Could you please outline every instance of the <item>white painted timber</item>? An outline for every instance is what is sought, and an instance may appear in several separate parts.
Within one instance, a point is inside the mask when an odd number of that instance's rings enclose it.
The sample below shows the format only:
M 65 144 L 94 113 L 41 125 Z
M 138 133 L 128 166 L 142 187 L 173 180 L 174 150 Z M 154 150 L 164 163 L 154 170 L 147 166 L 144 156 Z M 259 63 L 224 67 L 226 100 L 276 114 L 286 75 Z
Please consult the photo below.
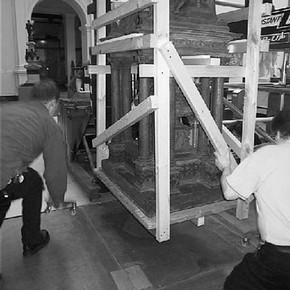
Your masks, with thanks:
M 87 68 L 88 74 L 111 74 L 111 66 L 109 65 L 88 65 Z
M 241 40 L 236 40 L 229 42 L 228 47 L 228 52 L 231 53 L 246 53 L 247 51 L 247 39 L 243 39 Z M 267 52 L 269 51 L 270 41 L 266 39 L 262 39 L 261 41 L 260 39 L 259 50 L 261 52 Z
M 92 142 L 94 147 L 96 147 L 104 143 L 134 124 L 154 111 L 158 108 L 158 100 L 156 96 L 150 96 L 141 103 L 136 107 L 126 114 L 119 120 L 112 125 L 105 131 L 96 137 Z
M 169 69 L 159 50 L 155 48 L 154 51 L 154 62 L 156 70 L 154 76 L 154 94 L 158 96 L 159 108 L 155 113 L 155 171 L 156 193 L 156 239 L 160 242 L 165 241 L 170 239 L 170 100 Z M 154 32 L 157 37 L 158 35 L 158 46 L 169 41 L 169 14 L 170 10 L 169 5 L 169 0 L 163 0 L 154 5 Z
M 228 129 L 227 127 L 223 125 L 222 128 L 222 134 L 226 142 L 231 149 L 236 153 L 239 158 L 241 157 L 241 143 L 237 138 L 237 137 L 232 134 Z
M 243 119 L 242 148 L 241 149 L 241 160 L 245 159 L 250 154 L 252 154 L 254 146 L 255 121 L 257 109 L 258 81 L 259 75 L 259 57 L 261 37 L 261 22 L 262 4 L 262 0 L 257 0 L 255 1 L 250 1 L 249 6 L 248 29 L 247 42 L 246 65 L 245 92 L 243 112 L 244 110 Z M 249 204 L 239 199 L 237 204 L 236 217 L 240 219 L 248 218 Z
M 245 67 L 241 66 L 213 66 L 205 65 L 207 66 L 201 65 L 185 65 L 189 75 L 192 77 L 222 77 L 226 78 L 233 77 L 245 77 Z M 137 74 L 141 77 L 154 77 L 155 72 L 155 68 L 153 64 L 142 64 L 138 66 L 132 66 L 131 71 L 132 74 Z M 111 69 L 110 65 L 96 66 L 98 65 L 88 65 L 87 68 L 89 74 L 111 74 Z M 173 77 L 171 73 L 170 72 L 170 77 Z
M 118 52 L 129 51 L 143 49 L 148 49 L 156 47 L 157 39 L 156 35 L 151 34 L 143 35 L 140 36 L 132 34 L 134 35 L 129 35 L 125 38 L 123 37 L 119 38 L 115 38 L 109 41 L 100 42 L 99 44 L 91 48 L 91 51 L 92 55 L 109 53 Z
M 101 133 L 105 131 L 106 127 L 106 76 L 103 74 L 98 74 L 96 77 L 96 136 L 100 135 Z M 97 168 L 101 167 L 102 160 L 107 158 L 108 153 L 108 149 L 106 144 L 102 144 L 102 146 L 99 146 L 96 151 L 96 166 Z M 97 1 L 97 9 L 96 14 L 97 18 L 105 13 L 106 13 L 106 5 L 105 1 Z M 96 40 L 98 41 L 106 36 L 106 27 L 102 27 L 96 31 Z M 102 66 L 106 65 L 106 55 L 100 54 L 96 56 L 97 65 Z
M 132 14 L 142 10 L 158 2 L 158 0 L 131 0 L 126 2 L 114 9 L 105 14 L 100 16 L 92 22 L 92 27 L 93 29 L 97 29 L 104 26 L 112 23 Z
M 91 74 L 111 74 L 111 66 L 109 65 L 89 65 L 87 66 L 88 70 L 88 73 Z M 131 65 L 131 73 L 133 74 L 137 74 L 138 72 L 138 67 L 137 65 L 133 65 L 132 67 Z
M 226 66 L 206 65 L 185 65 L 186 70 L 190 77 L 222 77 L 226 78 L 233 77 L 245 77 L 245 67 L 241 66 Z M 154 77 L 155 70 L 154 65 L 150 64 L 142 64 L 140 65 L 139 66 L 139 77 Z M 172 75 L 170 72 L 170 76 L 172 77 Z

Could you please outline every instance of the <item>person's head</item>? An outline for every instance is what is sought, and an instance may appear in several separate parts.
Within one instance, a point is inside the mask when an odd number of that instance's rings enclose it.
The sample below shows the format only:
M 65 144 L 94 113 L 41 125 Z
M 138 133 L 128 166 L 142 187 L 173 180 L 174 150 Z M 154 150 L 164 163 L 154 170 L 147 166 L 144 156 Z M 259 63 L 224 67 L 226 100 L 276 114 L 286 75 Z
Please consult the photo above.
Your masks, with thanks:
M 272 132 L 275 134 L 277 143 L 281 141 L 290 139 L 290 110 L 287 110 L 283 111 L 279 111 L 277 115 L 273 118 L 271 126 L 272 128 Z
M 51 116 L 54 114 L 57 108 L 58 103 L 59 99 L 59 91 L 54 81 L 50 79 L 44 79 L 42 80 L 41 80 L 33 86 L 31 93 L 31 99 L 34 100 L 38 100 L 42 102 L 47 108 Z

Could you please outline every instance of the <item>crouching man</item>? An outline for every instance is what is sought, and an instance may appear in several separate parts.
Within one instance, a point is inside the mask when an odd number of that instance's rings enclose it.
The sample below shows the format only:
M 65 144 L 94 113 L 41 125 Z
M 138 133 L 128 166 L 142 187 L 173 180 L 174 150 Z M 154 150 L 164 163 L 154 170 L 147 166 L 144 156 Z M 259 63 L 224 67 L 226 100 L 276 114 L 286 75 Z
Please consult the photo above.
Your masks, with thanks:
M 222 172 L 221 183 L 225 199 L 232 200 L 239 198 L 246 200 L 253 192 L 256 198 L 256 202 L 258 217 L 258 226 L 261 239 L 261 245 L 255 253 L 247 253 L 240 264 L 235 267 L 225 282 L 224 289 L 229 290 L 261 289 L 265 290 L 269 289 L 282 290 L 290 289 L 290 111 L 280 111 L 272 122 L 272 130 L 275 135 L 276 144 L 264 146 L 246 158 L 232 171 L 231 161 L 229 155 L 225 156 L 216 155 L 216 164 Z
M 45 168 L 44 176 L 49 193 L 56 208 L 62 208 L 68 205 L 63 201 L 67 186 L 66 152 L 65 147 L 60 129 L 52 117 L 57 107 L 59 99 L 59 92 L 54 82 L 49 79 L 45 79 L 34 85 L 31 95 L 32 100 L 28 102 L 11 102 L 0 105 L 0 134 L 1 138 L 0 147 L 0 228 L 13 199 L 23 198 L 22 209 L 23 225 L 21 229 L 24 256 L 30 255 L 35 253 L 45 246 L 49 241 L 50 237 L 48 231 L 40 228 L 40 218 L 42 201 L 43 181 L 39 174 L 28 165 L 42 153 L 43 153 Z

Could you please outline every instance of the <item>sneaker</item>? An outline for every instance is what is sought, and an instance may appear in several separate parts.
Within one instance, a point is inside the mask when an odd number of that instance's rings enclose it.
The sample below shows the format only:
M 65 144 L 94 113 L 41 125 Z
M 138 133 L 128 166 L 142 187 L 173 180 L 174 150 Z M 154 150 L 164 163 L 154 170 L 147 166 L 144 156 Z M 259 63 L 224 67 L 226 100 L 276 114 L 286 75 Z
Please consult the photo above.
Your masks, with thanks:
M 50 239 L 50 236 L 47 230 L 44 230 L 46 229 L 40 231 L 41 239 L 40 243 L 31 246 L 23 244 L 23 256 L 27 256 L 35 254 L 37 252 L 45 246 L 47 245 Z

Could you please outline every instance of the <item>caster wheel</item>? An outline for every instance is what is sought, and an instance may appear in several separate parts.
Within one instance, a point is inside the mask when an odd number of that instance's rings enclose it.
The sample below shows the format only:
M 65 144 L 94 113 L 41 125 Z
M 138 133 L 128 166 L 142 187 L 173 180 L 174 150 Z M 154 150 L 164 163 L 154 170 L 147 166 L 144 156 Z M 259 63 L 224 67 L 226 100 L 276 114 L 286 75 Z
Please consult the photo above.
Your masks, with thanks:
M 248 247 L 250 242 L 250 238 L 246 236 L 242 239 L 242 245 L 244 248 Z
M 50 213 L 52 209 L 51 206 L 47 206 L 44 212 L 47 214 L 49 214 Z
M 73 203 L 73 204 L 70 210 L 70 213 L 72 216 L 76 215 L 77 211 L 77 207 L 76 203 Z
M 248 247 L 250 244 L 251 241 L 251 244 L 254 244 L 259 242 L 260 238 L 260 236 L 258 232 L 250 231 L 251 232 L 247 232 L 244 236 L 241 243 L 244 248 Z
M 74 216 L 76 215 L 76 210 L 71 209 L 70 212 L 71 215 Z

